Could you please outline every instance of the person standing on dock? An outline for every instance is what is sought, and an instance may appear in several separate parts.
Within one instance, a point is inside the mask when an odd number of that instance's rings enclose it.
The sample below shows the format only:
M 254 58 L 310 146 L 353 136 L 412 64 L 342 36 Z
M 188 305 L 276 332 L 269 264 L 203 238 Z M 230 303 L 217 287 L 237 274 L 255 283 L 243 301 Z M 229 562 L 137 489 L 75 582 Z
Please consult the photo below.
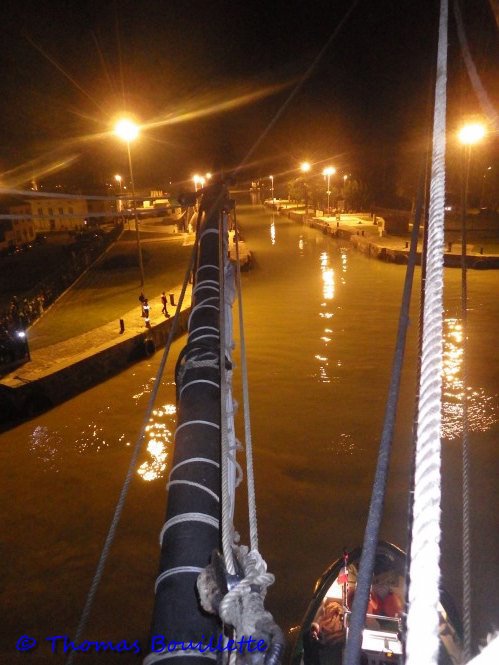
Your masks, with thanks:
M 145 327 L 147 328 L 151 328 L 150 319 L 150 308 L 147 297 L 146 299 L 145 297 L 142 304 L 142 316 L 144 317 L 145 323 Z
M 167 298 L 164 291 L 163 291 L 161 296 L 162 308 L 161 312 L 165 315 L 166 318 L 170 318 L 170 316 L 167 310 Z

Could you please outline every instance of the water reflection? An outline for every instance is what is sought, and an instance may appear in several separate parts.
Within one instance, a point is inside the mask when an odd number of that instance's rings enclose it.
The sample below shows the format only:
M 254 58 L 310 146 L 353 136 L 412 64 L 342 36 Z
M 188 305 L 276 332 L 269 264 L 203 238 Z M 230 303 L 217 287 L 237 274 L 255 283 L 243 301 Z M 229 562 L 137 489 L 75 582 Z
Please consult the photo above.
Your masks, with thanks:
M 29 449 L 41 463 L 40 468 L 43 471 L 53 471 L 58 474 L 60 467 L 61 455 L 60 451 L 63 441 L 61 436 L 57 433 L 54 435 L 50 433 L 48 427 L 37 425 L 29 436 Z
M 175 404 L 166 404 L 159 408 L 154 410 L 146 428 L 147 446 L 146 450 L 149 458 L 141 464 L 137 471 L 138 475 L 145 481 L 152 481 L 163 477 L 166 471 L 168 458 L 170 454 L 173 441 L 174 417 L 176 410 Z
M 320 262 L 322 281 L 322 295 L 325 301 L 321 303 L 321 307 L 326 308 L 331 300 L 335 298 L 335 276 L 334 269 L 329 265 L 330 259 L 329 253 L 325 251 L 320 254 Z M 330 383 L 331 379 L 328 373 L 329 357 L 326 355 L 316 354 L 315 359 L 321 362 L 319 369 L 319 379 L 321 383 Z M 324 333 L 320 338 L 326 349 L 328 345 L 332 340 L 332 336 L 333 330 L 329 328 L 325 328 Z M 318 313 L 321 318 L 329 319 L 333 317 L 333 313 L 329 311 L 325 311 Z
M 272 245 L 275 245 L 276 239 L 276 233 L 275 222 L 274 217 L 272 217 L 272 221 L 270 227 L 270 233 L 271 241 Z
M 497 422 L 495 396 L 487 395 L 482 388 L 474 388 L 468 385 L 464 387 L 463 374 L 463 331 L 461 321 L 455 317 L 444 320 L 443 382 L 442 427 L 442 437 L 452 440 L 462 435 L 463 400 L 466 390 L 467 400 L 467 425 L 469 431 L 487 431 Z

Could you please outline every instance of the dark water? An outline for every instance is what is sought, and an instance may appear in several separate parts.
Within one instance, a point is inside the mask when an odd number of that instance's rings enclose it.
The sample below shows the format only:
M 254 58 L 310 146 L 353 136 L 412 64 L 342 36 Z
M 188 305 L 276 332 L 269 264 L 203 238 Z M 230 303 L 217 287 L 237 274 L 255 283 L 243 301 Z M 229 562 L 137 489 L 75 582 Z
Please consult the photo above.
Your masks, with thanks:
M 268 605 L 284 629 L 300 621 L 316 578 L 344 548 L 361 543 L 382 424 L 405 268 L 368 259 L 342 243 L 258 208 L 239 207 L 239 222 L 255 256 L 255 268 L 243 276 L 253 438 L 255 450 L 261 552 L 278 578 L 268 597 Z M 15 640 L 24 633 L 37 638 L 74 633 L 126 470 L 160 357 L 153 358 L 36 419 L 0 436 L 2 539 L 2 663 L 27 662 L 27 655 L 15 655 Z M 145 645 L 152 609 L 153 586 L 158 564 L 158 533 L 163 523 L 174 416 L 174 394 L 170 369 L 181 347 L 181 341 L 175 343 L 143 453 L 85 638 L 96 640 L 140 639 Z M 499 623 L 499 575 L 497 415 L 498 401 L 498 272 L 469 272 L 468 382 L 472 457 L 473 599 L 475 641 Z M 460 524 L 461 499 L 459 413 L 461 346 L 459 323 L 460 273 L 446 271 L 446 340 L 443 463 L 443 575 L 445 584 L 460 603 Z M 418 315 L 414 305 L 382 535 L 403 548 L 406 544 L 406 515 Z M 62 662 L 46 642 L 28 656 L 32 663 Z M 84 656 L 80 662 L 140 662 L 139 656 Z M 237 527 L 247 543 L 244 511 L 246 498 L 243 490 L 238 498 Z

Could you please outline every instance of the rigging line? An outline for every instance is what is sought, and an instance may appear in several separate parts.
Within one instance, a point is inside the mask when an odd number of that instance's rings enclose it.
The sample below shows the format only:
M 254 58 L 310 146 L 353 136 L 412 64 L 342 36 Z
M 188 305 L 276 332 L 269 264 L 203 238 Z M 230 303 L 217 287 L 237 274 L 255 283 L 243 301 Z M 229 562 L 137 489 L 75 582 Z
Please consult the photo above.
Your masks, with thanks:
M 134 447 L 127 472 L 99 560 L 86 600 L 75 635 L 75 643 L 79 643 L 86 626 L 93 604 L 97 590 L 103 575 L 104 569 L 118 526 L 141 448 L 145 433 L 154 405 L 158 393 L 174 334 L 178 326 L 178 322 L 194 259 L 194 248 L 193 248 L 175 313 L 163 354 L 160 363 L 146 409 L 142 425 Z M 66 661 L 66 665 L 72 665 L 74 656 L 73 650 Z
M 419 231 L 423 205 L 424 168 L 420 179 L 416 212 L 412 230 L 410 247 L 401 303 L 395 350 L 378 458 L 362 550 L 345 654 L 345 665 L 357 665 L 360 660 L 364 626 L 374 569 L 379 532 L 382 519 L 392 442 L 396 416 L 409 320 L 409 314 L 413 281 L 416 262 Z
M 219 269 L 220 283 L 219 306 L 219 319 L 220 341 L 219 347 L 220 387 L 221 431 L 221 529 L 222 549 L 226 568 L 228 573 L 234 575 L 236 571 L 232 549 L 233 535 L 233 528 L 231 516 L 229 489 L 229 450 L 227 412 L 227 398 L 228 392 L 226 362 L 226 307 L 225 302 L 226 294 L 225 269 L 227 257 L 226 238 L 226 228 L 227 212 L 221 211 L 219 219 Z
M 499 130 L 499 116 L 482 83 L 471 54 L 468 43 L 464 27 L 461 11 L 458 0 L 454 0 L 453 6 L 454 14 L 461 51 L 463 57 L 470 81 L 481 106 L 488 119 L 494 126 L 496 130 Z
M 433 66 L 429 80 L 429 87 L 427 99 L 427 111 L 428 117 L 425 141 L 426 145 L 424 160 L 422 166 L 420 187 L 416 204 L 415 219 L 418 214 L 423 214 L 423 233 L 421 257 L 421 277 L 419 299 L 418 334 L 417 360 L 416 371 L 416 392 L 414 404 L 414 412 L 412 424 L 411 458 L 409 492 L 407 514 L 407 542 L 405 564 L 405 589 L 402 640 L 405 655 L 406 622 L 407 614 L 409 582 L 409 565 L 411 550 L 413 511 L 415 460 L 417 429 L 422 342 L 424 333 L 423 321 L 424 299 L 424 292 L 426 280 L 426 264 L 428 229 L 428 208 L 431 154 L 431 123 L 433 100 L 432 89 L 435 83 L 435 69 Z M 423 211 L 418 211 L 421 204 Z
M 432 168 L 428 236 L 427 277 L 425 286 L 424 321 L 416 455 L 415 460 L 415 486 L 410 571 L 409 605 L 407 617 L 407 656 L 406 665 L 437 665 L 439 646 L 439 600 L 440 564 L 441 434 L 442 374 L 443 362 L 442 333 L 443 320 L 443 255 L 444 233 L 446 122 L 447 52 L 448 0 L 441 0 L 440 11 L 432 153 Z
M 31 38 L 31 36 L 26 33 L 24 36 L 27 41 L 43 56 L 68 80 L 85 96 L 106 116 L 109 117 L 109 114 L 103 106 L 98 103 L 96 99 L 89 94 L 71 75 L 67 73 L 54 57 L 49 54 Z
M 468 409 L 466 348 L 467 344 L 467 271 L 466 259 L 467 249 L 467 237 L 466 212 L 468 194 L 471 153 L 471 146 L 467 145 L 463 147 L 463 158 L 464 162 L 462 196 L 462 216 L 461 220 L 462 240 L 461 263 L 461 307 L 462 329 L 462 468 L 463 494 L 463 633 L 464 663 L 472 658 L 471 640 L 472 636 L 471 603 L 471 527 L 470 514 L 471 510 L 470 485 L 470 453 L 468 437 Z
M 234 209 L 234 223 L 235 231 L 234 235 L 236 250 L 236 281 L 238 302 L 239 324 L 239 330 L 241 353 L 241 363 L 245 440 L 248 512 L 251 550 L 258 550 L 258 533 L 255 484 L 254 479 L 253 454 L 250 411 L 245 334 L 242 296 L 241 279 L 240 258 L 239 253 L 239 231 L 235 208 Z
M 354 0 L 349 8 L 324 45 L 319 52 L 303 75 L 298 81 L 287 98 L 283 103 L 267 126 L 255 142 L 234 172 L 237 174 L 248 161 L 254 153 L 260 144 L 268 134 L 306 82 L 312 75 L 315 69 L 332 43 L 339 33 L 343 26 L 359 3 L 359 0 Z

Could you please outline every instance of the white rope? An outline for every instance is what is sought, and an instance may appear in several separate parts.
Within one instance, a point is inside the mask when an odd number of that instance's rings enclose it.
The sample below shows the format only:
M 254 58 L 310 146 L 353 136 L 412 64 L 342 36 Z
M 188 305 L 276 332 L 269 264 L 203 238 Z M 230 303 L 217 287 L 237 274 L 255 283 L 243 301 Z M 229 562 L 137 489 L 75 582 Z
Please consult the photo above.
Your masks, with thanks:
M 171 652 L 157 653 L 151 653 L 143 660 L 143 665 L 154 665 L 168 659 L 188 656 L 192 657 L 193 655 L 207 659 L 217 661 L 217 653 L 202 652 L 198 650 L 190 649 L 180 649 Z
M 218 235 L 219 233 L 219 229 L 211 228 L 204 230 L 203 232 L 200 236 L 199 241 L 201 241 L 206 235 L 213 234 Z
M 204 325 L 206 326 L 196 326 L 196 329 L 190 332 L 189 335 L 189 341 L 191 337 L 191 336 L 195 334 L 201 330 L 210 330 L 216 332 L 218 335 L 218 330 L 219 329 L 214 326 Z
M 218 266 L 211 264 L 205 264 L 201 266 L 196 270 L 196 274 L 205 269 L 213 269 L 217 271 L 218 273 Z
M 230 496 L 229 463 L 229 438 L 227 414 L 229 406 L 228 402 L 230 393 L 227 383 L 227 372 L 225 368 L 226 348 L 226 311 L 225 266 L 227 259 L 227 214 L 223 211 L 220 218 L 220 224 L 222 231 L 219 235 L 219 269 L 220 291 L 219 307 L 220 317 L 219 321 L 220 335 L 220 371 L 221 393 L 221 518 L 221 532 L 222 548 L 226 570 L 230 574 L 235 575 L 235 570 L 232 548 L 233 543 L 232 504 Z
M 210 421 L 200 420 L 191 420 L 183 423 L 176 428 L 175 437 L 178 432 L 178 431 L 187 426 L 201 424 L 201 425 L 205 425 L 213 427 L 220 430 L 220 426 L 216 423 Z
M 440 571 L 440 499 L 441 495 L 440 456 L 442 357 L 444 211 L 445 191 L 445 142 L 446 120 L 447 42 L 448 1 L 441 0 L 433 133 L 432 171 L 430 191 L 427 266 L 423 320 L 425 333 L 422 345 L 422 354 L 415 463 L 415 486 L 410 569 L 409 606 L 407 621 L 407 665 L 437 665 L 439 645 L 439 616 L 438 611 Z
M 240 335 L 241 357 L 242 388 L 243 392 L 243 407 L 245 438 L 246 468 L 247 479 L 248 511 L 251 550 L 258 550 L 258 534 L 255 487 L 254 478 L 253 455 L 250 411 L 246 348 L 245 339 L 240 265 L 237 217 L 234 215 L 235 232 L 234 237 L 236 249 L 236 283 L 238 299 L 239 327 Z
M 212 334 L 204 334 L 206 335 L 201 335 L 197 337 L 190 339 L 189 338 L 189 343 L 193 343 L 198 342 L 203 339 L 208 339 L 206 338 L 214 339 L 218 340 L 218 335 Z
M 169 577 L 179 574 L 192 573 L 198 574 L 202 572 L 203 568 L 198 567 L 194 566 L 178 566 L 180 567 L 173 568 L 163 572 L 157 577 L 155 584 L 155 593 L 157 593 L 158 586 L 161 582 Z
M 159 541 L 161 547 L 162 545 L 164 535 L 168 529 L 178 524 L 190 521 L 202 522 L 217 529 L 219 528 L 219 520 L 203 513 L 190 512 L 178 515 L 165 522 L 160 532 Z
M 210 464 L 215 466 L 219 469 L 219 463 L 214 460 L 207 458 L 197 457 L 193 457 L 180 462 L 173 467 L 170 472 L 170 478 L 175 471 L 180 467 L 188 464 L 197 462 Z
M 468 662 L 468 665 L 497 665 L 499 662 L 499 636 L 496 635 L 495 638 L 491 638 L 487 645 L 483 649 L 478 655 Z
M 214 387 L 218 389 L 220 387 L 218 383 L 205 379 L 196 379 L 198 380 L 193 380 L 187 383 L 183 384 L 181 389 L 179 393 L 179 397 L 180 397 L 185 389 L 193 385 L 201 383 L 212 385 Z
M 173 485 L 179 485 L 183 484 L 195 487 L 207 493 L 211 496 L 219 503 L 219 496 L 214 492 L 208 488 L 201 484 L 193 481 L 185 480 L 172 480 L 167 483 L 167 490 Z

